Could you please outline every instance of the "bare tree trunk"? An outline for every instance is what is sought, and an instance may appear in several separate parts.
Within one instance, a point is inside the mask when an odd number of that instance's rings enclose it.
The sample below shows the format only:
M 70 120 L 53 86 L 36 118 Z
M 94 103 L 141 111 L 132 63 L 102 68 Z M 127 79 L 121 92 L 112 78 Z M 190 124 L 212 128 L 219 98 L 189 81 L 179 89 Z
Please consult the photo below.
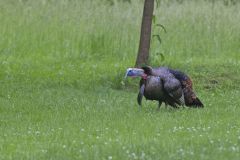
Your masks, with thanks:
M 141 31 L 140 40 L 138 53 L 135 65 L 135 67 L 140 67 L 141 65 L 148 64 L 149 53 L 151 37 L 152 19 L 153 15 L 154 5 L 154 0 L 145 0 L 142 21 Z

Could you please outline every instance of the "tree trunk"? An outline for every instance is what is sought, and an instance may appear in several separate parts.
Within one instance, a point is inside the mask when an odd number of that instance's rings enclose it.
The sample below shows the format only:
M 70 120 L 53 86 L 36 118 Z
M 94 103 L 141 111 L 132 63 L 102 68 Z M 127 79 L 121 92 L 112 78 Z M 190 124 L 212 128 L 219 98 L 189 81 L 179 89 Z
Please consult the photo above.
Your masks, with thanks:
M 145 0 L 144 7 L 143 15 L 142 20 L 141 30 L 140 41 L 139 46 L 138 53 L 135 65 L 135 67 L 139 67 L 142 65 L 148 64 L 149 53 L 151 37 L 152 19 L 153 15 L 154 5 L 154 0 Z

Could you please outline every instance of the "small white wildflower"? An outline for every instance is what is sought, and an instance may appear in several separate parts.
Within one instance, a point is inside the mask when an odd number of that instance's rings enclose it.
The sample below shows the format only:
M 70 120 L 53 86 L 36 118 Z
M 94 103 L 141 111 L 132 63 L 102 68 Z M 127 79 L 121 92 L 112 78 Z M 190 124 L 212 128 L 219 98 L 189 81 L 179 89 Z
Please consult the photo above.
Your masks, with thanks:
M 41 150 L 44 154 L 45 153 L 48 151 L 43 149 Z
M 234 151 L 236 151 L 237 150 L 235 146 L 233 146 L 230 148 Z
M 145 155 L 144 151 L 143 153 L 142 151 L 141 158 L 142 159 L 144 159 Z
M 131 154 L 134 159 L 137 159 L 137 157 L 135 153 L 133 153 Z

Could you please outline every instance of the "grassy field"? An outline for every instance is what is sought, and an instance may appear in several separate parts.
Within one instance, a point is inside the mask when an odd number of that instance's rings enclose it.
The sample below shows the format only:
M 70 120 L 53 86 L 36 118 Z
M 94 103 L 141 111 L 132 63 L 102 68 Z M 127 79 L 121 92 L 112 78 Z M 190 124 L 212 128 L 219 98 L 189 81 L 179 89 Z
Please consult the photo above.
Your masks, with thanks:
M 237 160 L 240 156 L 240 97 L 240 4 L 226 5 L 219 1 L 212 3 L 203 1 L 183 3 L 172 2 L 161 3 L 160 7 L 155 10 L 156 22 L 165 26 L 167 33 L 157 27 L 153 27 L 153 34 L 161 34 L 162 42 L 161 46 L 156 39 L 152 39 L 151 56 L 151 65 L 156 66 L 166 66 L 179 69 L 191 75 L 198 95 L 205 105 L 205 109 L 193 109 L 185 108 L 177 110 L 163 107 L 156 112 L 157 103 L 143 100 L 143 108 L 138 108 L 136 100 L 138 89 L 138 80 L 129 79 L 123 83 L 125 69 L 134 65 L 138 46 L 141 18 L 143 5 L 142 1 L 120 2 L 111 5 L 99 0 L 48 0 L 7 0 L 0 0 L 0 146 L 0 159 L 5 160 L 15 159 L 19 160 L 38 159 L 64 160 L 81 159 L 178 159 L 226 159 Z M 163 53 L 165 60 L 160 57 L 157 52 Z

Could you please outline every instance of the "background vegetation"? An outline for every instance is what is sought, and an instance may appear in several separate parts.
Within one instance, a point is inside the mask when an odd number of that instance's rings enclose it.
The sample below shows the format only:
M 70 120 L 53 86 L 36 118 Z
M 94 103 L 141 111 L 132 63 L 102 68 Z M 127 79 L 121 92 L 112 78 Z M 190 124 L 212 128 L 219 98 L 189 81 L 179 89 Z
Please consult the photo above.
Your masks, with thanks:
M 156 39 L 152 39 L 151 58 L 151 65 L 156 66 L 161 65 L 179 69 L 191 75 L 197 92 L 205 105 L 204 109 L 197 110 L 184 108 L 178 110 L 162 107 L 160 111 L 156 111 L 157 104 L 145 101 L 142 108 L 138 107 L 136 101 L 138 86 L 138 80 L 129 80 L 123 83 L 123 78 L 126 68 L 134 65 L 137 52 L 143 5 L 142 1 L 110 1 L 90 0 L 86 1 L 68 0 L 0 0 L 0 138 L 0 159 L 131 159 L 238 159 L 240 155 L 240 122 L 239 118 L 240 70 L 240 4 L 236 1 L 160 1 L 160 6 L 155 10 L 156 22 L 165 26 L 167 33 L 157 27 L 153 27 L 153 34 L 160 34 L 162 41 L 161 46 Z M 163 53 L 164 58 L 158 54 Z

